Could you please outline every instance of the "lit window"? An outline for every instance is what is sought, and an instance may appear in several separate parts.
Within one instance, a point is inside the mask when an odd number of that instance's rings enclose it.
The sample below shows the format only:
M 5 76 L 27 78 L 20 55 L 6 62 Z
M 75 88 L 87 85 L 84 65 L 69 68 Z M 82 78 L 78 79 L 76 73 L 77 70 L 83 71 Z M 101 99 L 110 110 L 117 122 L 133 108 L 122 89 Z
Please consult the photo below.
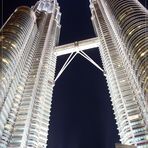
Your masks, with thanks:
M 120 19 L 120 21 L 127 15 L 125 13 L 121 15 L 119 19 Z
M 140 44 L 138 42 L 135 47 L 136 47 Z
M 5 81 L 7 79 L 5 77 L 1 77 L 3 78 L 1 79 Z
M 23 87 L 22 86 L 18 86 L 18 89 L 23 90 Z
M 142 25 L 139 25 L 138 28 L 142 27 Z
M 144 51 L 146 52 L 141 53 L 140 57 L 141 56 L 142 57 L 146 54 L 148 50 Z
M 130 36 L 134 31 L 136 29 L 134 29 L 130 31 L 129 34 Z
M 136 99 L 134 96 L 133 100 L 135 101 Z
M 17 94 L 16 97 L 17 98 L 19 98 L 20 100 L 21 96 L 22 95 Z
M 126 81 L 124 80 L 119 81 L 122 83 Z
M 9 62 L 4 58 L 2 58 L 2 61 L 7 64 L 9 64 Z
M 2 34 L 2 36 L 0 36 L 0 41 L 1 41 L 5 38 Z
M 47 68 L 48 68 L 48 67 L 47 63 L 44 67 Z
M 135 115 L 129 116 L 129 120 L 134 120 L 139 118 L 139 115 L 137 114 Z
M 11 44 L 15 49 L 16 47 L 16 45 L 12 43 Z
M 18 24 L 15 25 L 18 27 L 20 27 L 20 25 Z
M 12 127 L 10 124 L 6 124 L 5 127 L 5 128 L 10 130 Z

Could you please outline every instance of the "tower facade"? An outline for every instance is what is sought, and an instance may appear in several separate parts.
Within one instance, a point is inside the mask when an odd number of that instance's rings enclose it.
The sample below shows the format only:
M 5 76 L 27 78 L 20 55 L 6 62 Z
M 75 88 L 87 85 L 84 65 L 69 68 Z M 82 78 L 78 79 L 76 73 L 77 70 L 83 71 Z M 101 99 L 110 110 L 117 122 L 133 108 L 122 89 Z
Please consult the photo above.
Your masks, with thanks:
M 90 0 L 90 10 L 91 8 L 93 26 L 97 36 L 99 37 L 100 43 L 99 49 L 103 64 L 106 75 L 106 78 L 110 94 L 114 112 L 117 123 L 118 128 L 121 142 L 128 145 L 134 145 L 140 148 L 144 148 L 148 147 L 148 82 L 148 66 L 147 68 L 148 62 L 147 58 L 148 56 L 148 49 L 147 51 L 148 43 L 148 12 L 138 1 L 134 0 Z
M 68 63 L 72 60 L 77 53 L 79 53 L 93 64 L 100 69 L 96 63 L 82 51 L 94 47 L 98 46 L 103 64 L 104 70 L 101 69 L 105 74 L 109 90 L 120 137 L 120 140 L 123 145 L 133 145 L 133 147 L 144 148 L 148 148 L 148 75 L 147 77 L 148 71 L 147 67 L 148 63 L 147 56 L 148 58 L 148 11 L 136 0 L 90 0 L 90 6 L 92 17 L 93 26 L 97 37 L 95 38 L 61 46 L 54 48 L 58 43 L 60 31 L 60 23 L 61 15 L 58 4 L 56 0 L 40 0 L 31 8 L 24 6 L 17 8 L 2 28 L 0 39 L 1 44 L 0 59 L 1 59 L 0 80 L 0 147 L 4 148 L 9 147 L 19 148 L 36 147 L 41 148 L 46 147 L 48 131 L 52 94 L 54 83 L 54 78 L 56 63 L 56 56 L 76 52 L 74 56 L 70 55 L 64 69 L 66 68 Z
M 59 36 L 60 26 L 60 19 L 61 15 L 59 11 L 59 7 L 56 0 L 40 0 L 31 8 L 24 6 L 19 7 L 15 11 L 4 25 L 2 29 L 0 40 L 2 49 L 0 57 L 1 61 L 1 68 L 0 93 L 1 97 L 0 102 L 0 148 L 11 147 L 21 148 L 32 147 L 36 147 L 41 148 L 46 147 L 48 131 L 49 121 L 51 102 L 52 93 L 54 84 L 54 76 L 56 61 L 56 56 L 54 55 L 53 48 L 57 45 Z

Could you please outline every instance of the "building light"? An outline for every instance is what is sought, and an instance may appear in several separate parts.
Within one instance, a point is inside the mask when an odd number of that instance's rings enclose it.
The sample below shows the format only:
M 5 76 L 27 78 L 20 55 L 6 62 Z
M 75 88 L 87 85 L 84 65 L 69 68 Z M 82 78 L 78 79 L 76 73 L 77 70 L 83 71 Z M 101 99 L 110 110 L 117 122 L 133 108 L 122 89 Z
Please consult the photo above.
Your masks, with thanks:
M 2 60 L 4 63 L 9 64 L 8 60 L 6 58 L 2 58 Z
M 121 15 L 119 19 L 120 21 L 127 15 L 125 13 Z
M 138 42 L 135 47 L 136 47 L 140 44 Z
M 21 97 L 22 96 L 18 94 L 17 93 L 16 98 L 20 99 Z
M 137 99 L 134 97 L 133 100 L 134 101 Z
M 2 35 L 1 37 L 0 35 L 0 41 L 1 41 L 6 37 Z
M 11 44 L 15 49 L 16 47 L 16 45 L 12 43 Z
M 47 63 L 45 66 L 44 64 L 44 68 L 48 68 L 48 67 Z
M 1 79 L 5 81 L 7 79 L 5 77 L 1 77 L 3 78 Z
M 139 118 L 139 114 L 135 114 L 137 115 L 133 115 L 128 117 L 130 121 L 131 120 L 134 120 Z
M 6 124 L 5 127 L 5 128 L 9 130 L 13 127 L 9 124 Z
M 120 83 L 126 82 L 125 81 L 125 80 L 121 80 Z
M 138 28 L 141 28 L 142 25 L 139 25 Z
M 141 53 L 140 57 L 142 57 L 146 54 L 148 50 L 144 51 L 146 52 Z
M 130 36 L 134 31 L 136 29 L 134 29 L 130 31 L 129 34 Z
M 20 90 L 23 90 L 23 87 L 22 86 L 18 86 L 19 91 Z

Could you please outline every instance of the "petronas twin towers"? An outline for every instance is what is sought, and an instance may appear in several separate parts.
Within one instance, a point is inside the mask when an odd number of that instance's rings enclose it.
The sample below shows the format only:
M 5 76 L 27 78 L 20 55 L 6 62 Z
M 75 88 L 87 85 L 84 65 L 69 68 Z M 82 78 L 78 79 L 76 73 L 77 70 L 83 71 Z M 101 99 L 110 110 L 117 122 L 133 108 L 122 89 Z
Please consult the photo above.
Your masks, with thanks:
M 40 0 L 31 8 L 24 6 L 18 7 L 2 27 L 0 39 L 1 45 L 0 60 L 1 58 L 0 83 L 0 148 L 43 148 L 47 146 L 47 141 L 49 121 L 53 87 L 55 83 L 55 76 L 56 60 L 57 56 L 70 53 L 79 53 L 86 58 L 97 67 L 104 72 L 107 82 L 109 90 L 120 137 L 121 144 L 134 145 L 139 148 L 148 148 L 148 11 L 136 0 L 90 0 L 90 8 L 92 16 L 91 18 L 96 36 L 95 38 L 69 44 L 57 47 L 60 34 L 60 24 L 61 14 L 59 10 L 59 6 L 56 0 Z M 89 49 L 95 47 L 99 47 L 101 57 L 104 69 L 103 70 L 91 59 L 82 51 L 85 49 Z M 68 58 L 74 58 L 75 55 Z

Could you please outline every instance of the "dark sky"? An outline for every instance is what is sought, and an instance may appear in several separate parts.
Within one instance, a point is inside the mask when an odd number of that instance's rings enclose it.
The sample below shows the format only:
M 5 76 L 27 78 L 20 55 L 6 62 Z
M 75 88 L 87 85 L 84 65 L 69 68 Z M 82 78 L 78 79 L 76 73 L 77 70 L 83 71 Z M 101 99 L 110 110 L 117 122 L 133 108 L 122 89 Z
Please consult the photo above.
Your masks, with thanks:
M 118 133 L 117 131 L 110 99 L 107 88 L 106 82 L 104 77 L 102 73 L 82 57 L 78 54 L 68 67 L 63 74 L 57 81 L 54 89 L 50 126 L 48 141 L 48 148 L 114 148 L 114 144 L 119 141 Z M 62 16 L 61 25 L 62 23 L 60 42 L 60 44 L 63 44 L 90 38 L 95 36 L 90 19 L 89 0 L 58 0 L 61 8 Z M 17 0 L 13 1 L 7 0 L 3 0 L 3 20 L 2 24 L 14 10 L 17 7 L 21 5 L 26 5 L 30 6 L 34 4 L 37 0 Z M 86 53 L 100 65 L 101 63 L 98 49 L 92 49 L 86 52 Z M 58 58 L 57 65 L 57 71 L 59 71 L 67 56 L 62 56 Z M 146 5 L 146 1 L 142 1 L 144 5 L 144 2 Z

